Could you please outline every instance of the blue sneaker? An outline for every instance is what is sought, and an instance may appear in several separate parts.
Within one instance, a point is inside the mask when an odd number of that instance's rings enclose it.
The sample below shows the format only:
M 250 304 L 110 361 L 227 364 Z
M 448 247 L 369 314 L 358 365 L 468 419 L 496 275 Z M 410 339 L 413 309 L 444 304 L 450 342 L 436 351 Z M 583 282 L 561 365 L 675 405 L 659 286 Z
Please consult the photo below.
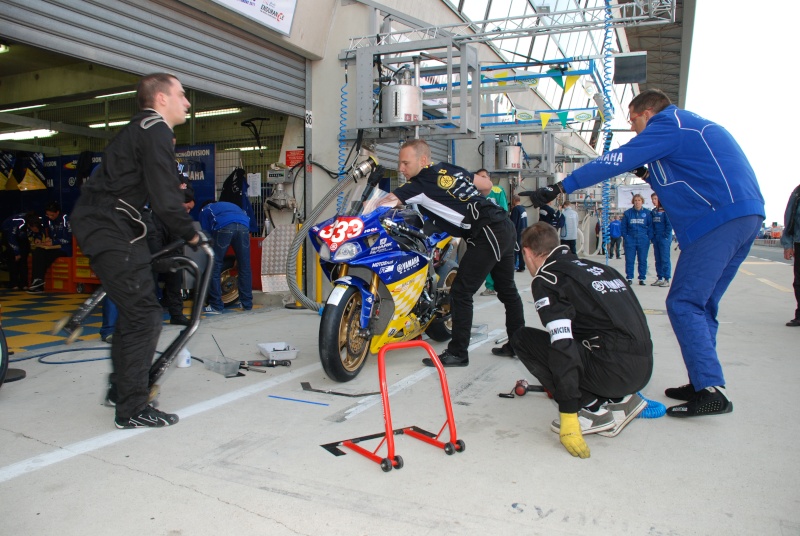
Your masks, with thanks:
M 209 306 L 204 307 L 203 312 L 206 314 L 211 314 L 216 315 L 221 314 L 224 312 L 222 310 L 218 310 L 209 305 Z

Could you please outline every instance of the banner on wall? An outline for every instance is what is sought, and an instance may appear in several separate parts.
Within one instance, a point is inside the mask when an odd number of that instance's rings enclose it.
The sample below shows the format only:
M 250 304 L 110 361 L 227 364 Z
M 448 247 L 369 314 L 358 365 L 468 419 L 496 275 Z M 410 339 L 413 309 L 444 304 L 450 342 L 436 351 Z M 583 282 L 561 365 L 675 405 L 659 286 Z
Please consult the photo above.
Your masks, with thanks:
M 215 147 L 212 143 L 207 145 L 176 146 L 175 153 L 178 164 L 183 166 L 183 171 L 186 175 L 194 191 L 195 199 L 195 206 L 190 213 L 193 219 L 198 220 L 201 206 L 207 200 L 215 201 Z
M 296 0 L 213 0 L 213 1 L 284 35 L 289 36 L 291 32 L 292 23 L 297 4 Z
M 644 200 L 643 207 L 652 210 L 654 207 L 652 203 L 651 196 L 653 191 L 648 184 L 641 184 L 639 185 L 631 185 L 619 186 L 617 189 L 617 209 L 624 211 L 633 207 L 632 197 L 637 194 L 642 196 Z

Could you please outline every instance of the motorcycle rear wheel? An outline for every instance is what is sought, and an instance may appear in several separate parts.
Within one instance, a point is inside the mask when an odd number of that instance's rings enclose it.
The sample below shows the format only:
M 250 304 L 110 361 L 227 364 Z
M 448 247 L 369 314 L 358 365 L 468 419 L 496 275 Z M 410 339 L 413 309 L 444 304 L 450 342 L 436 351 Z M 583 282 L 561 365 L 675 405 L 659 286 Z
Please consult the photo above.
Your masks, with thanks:
M 439 275 L 438 291 L 446 293 L 446 300 L 439 305 L 443 314 L 439 317 L 434 319 L 425 331 L 429 338 L 437 342 L 449 341 L 452 337 L 452 317 L 449 293 L 458 271 L 458 265 L 452 261 L 438 268 L 437 272 Z
M 319 352 L 322 366 L 328 377 L 339 382 L 348 382 L 357 376 L 365 364 L 369 351 L 371 338 L 365 338 L 359 335 L 360 327 L 359 321 L 362 305 L 361 291 L 354 287 L 348 287 L 337 304 L 326 304 L 320 325 L 319 340 Z

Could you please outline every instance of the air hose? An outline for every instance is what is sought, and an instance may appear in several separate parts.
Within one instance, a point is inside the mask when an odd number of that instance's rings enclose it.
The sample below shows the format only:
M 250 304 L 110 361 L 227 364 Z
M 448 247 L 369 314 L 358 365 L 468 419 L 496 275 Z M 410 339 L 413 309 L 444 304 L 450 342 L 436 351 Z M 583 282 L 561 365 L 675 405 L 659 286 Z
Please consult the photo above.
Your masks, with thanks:
M 302 246 L 308 233 L 308 229 L 317 223 L 317 219 L 336 197 L 348 186 L 354 181 L 368 176 L 377 166 L 377 160 L 371 157 L 356 166 L 346 177 L 338 182 L 312 210 L 308 215 L 303 225 L 297 233 L 291 244 L 287 259 L 286 272 L 287 283 L 290 291 L 295 299 L 308 309 L 321 313 L 325 304 L 316 302 L 305 295 L 300 288 L 295 278 L 298 253 Z
M 651 419 L 663 417 L 666 413 L 666 409 L 665 405 L 657 401 L 651 400 L 647 398 L 640 392 L 636 393 L 645 401 L 647 402 L 647 407 L 636 417 L 640 418 Z
M 612 137 L 611 120 L 613 109 L 610 93 L 612 81 L 612 13 L 610 0 L 605 0 L 604 38 L 603 43 L 603 101 L 604 107 L 603 116 L 604 154 L 610 150 Z M 609 226 L 611 179 L 603 180 L 601 198 L 602 212 L 600 216 L 600 224 L 602 236 L 602 241 L 605 251 L 607 266 L 609 259 L 609 245 L 610 241 Z

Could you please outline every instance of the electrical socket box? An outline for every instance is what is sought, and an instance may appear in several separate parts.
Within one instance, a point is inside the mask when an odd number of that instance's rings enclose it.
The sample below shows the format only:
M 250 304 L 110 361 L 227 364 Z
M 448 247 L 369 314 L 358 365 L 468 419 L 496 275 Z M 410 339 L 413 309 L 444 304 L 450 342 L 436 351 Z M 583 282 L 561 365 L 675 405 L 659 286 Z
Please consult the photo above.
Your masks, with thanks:
M 287 170 L 282 169 L 276 170 L 269 169 L 267 172 L 267 177 L 266 182 L 269 184 L 278 184 L 288 182 L 290 182 L 287 176 Z

